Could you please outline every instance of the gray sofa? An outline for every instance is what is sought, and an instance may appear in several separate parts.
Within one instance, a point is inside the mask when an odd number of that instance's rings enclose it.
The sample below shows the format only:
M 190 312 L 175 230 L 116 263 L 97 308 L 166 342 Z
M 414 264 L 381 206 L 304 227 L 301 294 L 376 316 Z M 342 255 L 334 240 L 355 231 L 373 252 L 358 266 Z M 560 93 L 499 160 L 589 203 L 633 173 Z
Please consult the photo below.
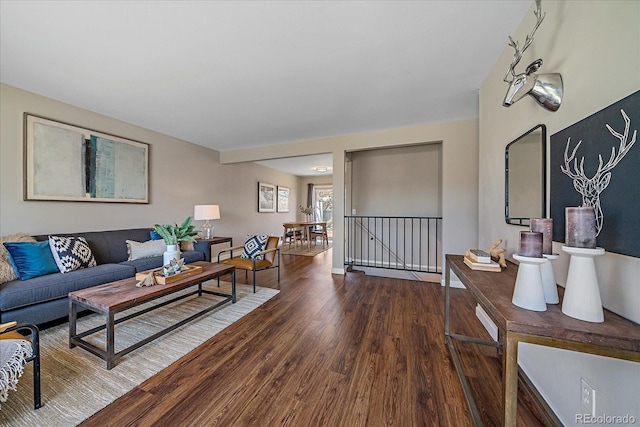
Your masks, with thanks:
M 98 265 L 94 267 L 81 269 L 65 273 L 55 273 L 24 280 L 15 280 L 0 285 L 0 322 L 16 321 L 20 323 L 30 323 L 38 325 L 68 317 L 69 304 L 67 296 L 69 292 L 135 276 L 136 272 L 162 267 L 162 256 L 127 261 L 128 257 L 126 240 L 141 242 L 150 241 L 150 228 L 145 228 L 60 234 L 51 234 L 58 236 L 70 236 L 85 237 Z M 186 263 L 205 260 L 209 260 L 209 245 L 205 242 L 194 243 L 194 250 L 181 252 Z M 48 240 L 49 235 L 32 236 L 38 241 Z

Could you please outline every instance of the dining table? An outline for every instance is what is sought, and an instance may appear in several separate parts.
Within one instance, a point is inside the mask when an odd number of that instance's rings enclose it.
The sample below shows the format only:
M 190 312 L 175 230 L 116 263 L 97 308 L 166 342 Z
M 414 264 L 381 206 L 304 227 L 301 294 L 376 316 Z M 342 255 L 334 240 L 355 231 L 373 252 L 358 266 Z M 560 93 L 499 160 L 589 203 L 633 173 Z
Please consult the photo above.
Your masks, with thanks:
M 292 232 L 294 237 L 297 230 L 301 231 L 303 241 L 306 241 L 307 249 L 311 249 L 311 241 L 310 237 L 312 228 L 319 227 L 322 229 L 323 235 L 327 235 L 327 221 L 303 221 L 299 222 L 293 222 L 283 223 L 284 232 L 283 233 L 283 242 L 286 242 L 287 232 Z M 323 238 L 323 246 L 325 240 Z

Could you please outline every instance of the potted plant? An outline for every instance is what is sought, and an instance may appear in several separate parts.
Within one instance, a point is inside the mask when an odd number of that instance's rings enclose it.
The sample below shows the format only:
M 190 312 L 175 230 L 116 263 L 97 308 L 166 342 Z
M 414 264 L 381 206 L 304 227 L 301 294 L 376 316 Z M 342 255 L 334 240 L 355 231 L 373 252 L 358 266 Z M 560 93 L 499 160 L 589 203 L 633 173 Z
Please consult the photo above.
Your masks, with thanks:
M 167 249 L 163 256 L 163 264 L 166 265 L 173 259 L 179 260 L 181 255 L 179 247 L 179 241 L 197 242 L 194 237 L 197 233 L 195 230 L 195 226 L 191 224 L 192 220 L 191 215 L 184 220 L 180 226 L 176 224 L 154 224 L 154 231 L 160 235 L 167 245 Z
M 302 212 L 305 216 L 305 221 L 309 222 L 311 219 L 311 215 L 312 215 L 314 210 L 312 206 L 304 207 L 301 204 L 299 207 L 301 214 Z

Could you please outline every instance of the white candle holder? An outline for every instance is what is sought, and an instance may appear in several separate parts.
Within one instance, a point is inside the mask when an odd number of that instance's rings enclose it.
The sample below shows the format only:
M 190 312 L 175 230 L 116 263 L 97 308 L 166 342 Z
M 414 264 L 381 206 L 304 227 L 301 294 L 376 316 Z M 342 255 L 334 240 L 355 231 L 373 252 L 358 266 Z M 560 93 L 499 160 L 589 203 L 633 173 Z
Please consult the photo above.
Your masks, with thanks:
M 595 267 L 595 257 L 603 255 L 606 251 L 602 248 L 598 248 L 592 249 L 563 246 L 562 250 L 571 256 L 562 307 L 562 312 L 571 317 L 590 322 L 599 323 L 604 322 L 604 316 L 599 288 L 599 284 Z
M 541 275 L 545 299 L 546 304 L 559 304 L 559 299 L 556 281 L 552 262 L 559 258 L 559 254 L 543 254 L 543 257 L 549 261 L 540 265 Z
M 534 311 L 545 311 L 547 310 L 540 266 L 545 263 L 550 262 L 545 258 L 525 257 L 514 253 L 513 258 L 519 262 L 519 266 L 513 295 L 512 299 L 512 303 L 523 308 Z

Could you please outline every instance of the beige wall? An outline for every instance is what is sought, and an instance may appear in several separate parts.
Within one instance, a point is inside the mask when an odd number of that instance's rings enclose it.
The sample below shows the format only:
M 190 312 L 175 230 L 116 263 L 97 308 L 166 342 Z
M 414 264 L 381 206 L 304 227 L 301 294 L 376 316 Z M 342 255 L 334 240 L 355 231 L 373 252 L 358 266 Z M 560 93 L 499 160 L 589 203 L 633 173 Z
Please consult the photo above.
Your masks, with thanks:
M 252 163 L 220 165 L 218 152 L 75 107 L 6 85 L 0 85 L 0 235 L 21 232 L 36 234 L 143 227 L 149 227 L 156 223 L 179 222 L 193 213 L 194 204 L 220 204 L 222 219 L 213 222 L 215 234 L 234 237 L 234 243 L 243 243 L 246 233 L 282 234 L 282 223 L 296 219 L 296 210 L 292 209 L 290 213 L 257 213 L 257 181 L 263 181 L 292 188 L 291 207 L 297 206 L 298 178 L 294 176 Z M 23 140 L 23 112 L 30 113 L 145 142 L 150 144 L 150 203 L 141 205 L 114 203 L 76 202 L 23 201 L 23 166 L 22 162 Z
M 393 216 L 440 216 L 441 183 L 440 162 L 440 144 L 422 144 L 403 147 L 361 151 L 351 153 L 352 187 L 351 208 L 356 209 L 356 215 Z
M 478 121 L 474 119 L 442 123 L 429 124 L 346 135 L 272 146 L 221 152 L 221 164 L 228 164 L 272 158 L 286 157 L 333 152 L 334 212 L 334 230 L 333 273 L 344 273 L 344 240 L 345 190 L 345 152 L 387 147 L 427 143 L 441 143 L 441 165 L 443 233 L 443 253 L 463 253 L 467 249 L 477 244 L 478 228 L 477 224 L 478 190 Z
M 640 1 L 549 1 L 542 2 L 546 17 L 536 34 L 530 49 L 525 53 L 518 71 L 537 58 L 542 56 L 544 65 L 540 72 L 560 72 L 564 80 L 565 93 L 562 105 L 556 113 L 545 110 L 528 97 L 507 108 L 501 106 L 508 85 L 502 81 L 514 51 L 505 45 L 505 49 L 480 89 L 480 176 L 479 247 L 489 247 L 496 238 L 505 238 L 509 255 L 517 251 L 520 227 L 504 224 L 504 149 L 507 143 L 539 123 L 547 124 L 549 136 L 569 126 L 640 89 L 640 25 Z M 588 412 L 580 403 L 580 378 L 584 379 L 596 389 L 597 414 L 619 415 L 632 414 L 640 420 L 640 397 L 638 390 L 640 371 L 637 364 L 560 350 L 552 350 L 530 345 L 522 345 L 519 361 L 567 425 L 575 425 L 575 414 Z M 640 323 L 640 259 L 612 254 L 598 258 L 596 264 L 604 306 Z M 557 282 L 565 284 L 569 259 L 561 250 L 561 244 L 556 242 L 553 250 L 562 256 L 554 264 Z M 529 32 L 535 19 L 530 11 L 514 36 L 520 41 Z M 631 124 L 639 129 L 640 123 Z

